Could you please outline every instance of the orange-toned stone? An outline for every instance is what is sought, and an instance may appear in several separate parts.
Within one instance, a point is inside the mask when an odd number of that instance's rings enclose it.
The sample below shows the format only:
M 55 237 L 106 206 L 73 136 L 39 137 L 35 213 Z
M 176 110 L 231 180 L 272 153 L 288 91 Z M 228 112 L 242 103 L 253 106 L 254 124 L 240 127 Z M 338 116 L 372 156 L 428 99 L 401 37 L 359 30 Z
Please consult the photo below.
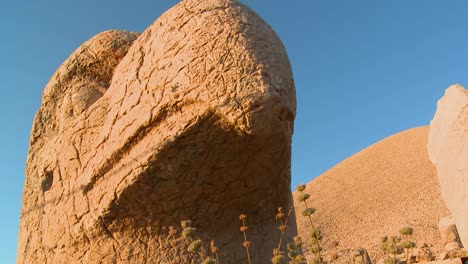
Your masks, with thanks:
M 277 245 L 278 223 L 274 218 L 277 206 L 288 206 L 292 203 L 290 187 L 291 140 L 296 104 L 295 88 L 289 60 L 282 43 L 272 29 L 255 13 L 240 2 L 232 0 L 184 0 L 164 14 L 137 38 L 137 34 L 119 31 L 104 32 L 83 44 L 58 70 L 45 89 L 42 105 L 34 122 L 27 168 L 17 263 L 163 263 L 169 261 L 188 264 L 191 255 L 179 251 L 183 244 L 168 248 L 165 239 L 169 225 L 178 228 L 181 220 L 191 219 L 199 230 L 198 235 L 206 241 L 214 239 L 219 246 L 222 263 L 244 263 L 246 258 L 238 215 L 242 212 L 247 214 L 253 263 L 270 263 L 273 248 Z M 294 213 L 289 222 L 288 237 L 295 234 Z

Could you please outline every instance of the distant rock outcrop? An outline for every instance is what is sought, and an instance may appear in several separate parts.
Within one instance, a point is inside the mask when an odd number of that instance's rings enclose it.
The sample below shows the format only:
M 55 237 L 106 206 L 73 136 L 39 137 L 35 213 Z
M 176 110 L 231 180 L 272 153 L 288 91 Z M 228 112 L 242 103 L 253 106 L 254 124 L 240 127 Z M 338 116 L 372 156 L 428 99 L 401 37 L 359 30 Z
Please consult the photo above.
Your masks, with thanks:
M 438 229 L 439 220 L 449 214 L 440 194 L 435 168 L 428 157 L 426 145 L 429 131 L 429 127 L 419 127 L 402 132 L 387 138 L 363 150 L 340 163 L 308 184 L 306 191 L 311 194 L 310 205 L 316 209 L 313 219 L 318 227 L 323 230 L 323 244 L 325 260 L 330 260 L 332 255 L 335 251 L 333 243 L 339 242 L 337 247 L 338 257 L 333 263 L 352 263 L 353 251 L 359 248 L 366 248 L 374 263 L 381 257 L 380 238 L 385 235 L 398 235 L 401 227 L 410 226 L 414 228 L 413 241 L 427 243 L 436 254 L 440 253 L 444 247 Z M 309 224 L 300 214 L 303 206 L 295 200 L 298 219 L 298 227 L 299 233 L 306 242 L 304 249 L 308 249 L 308 235 L 310 228 Z M 311 252 L 306 252 L 309 257 Z
M 236 0 L 184 0 L 163 15 L 141 35 L 122 31 L 110 31 L 99 34 L 78 48 L 57 71 L 45 89 L 41 108 L 34 121 L 27 166 L 17 263 L 190 263 L 191 254 L 182 254 L 178 245 L 167 248 L 164 240 L 169 226 L 179 227 L 180 220 L 191 219 L 198 229 L 197 235 L 205 240 L 214 239 L 220 249 L 222 263 L 243 263 L 246 259 L 238 217 L 241 212 L 247 214 L 253 263 L 270 263 L 272 252 L 277 242 L 275 230 L 279 227 L 274 218 L 276 207 L 291 204 L 290 177 L 291 140 L 296 105 L 295 88 L 289 60 L 283 45 L 275 33 L 256 13 Z M 289 231 L 292 236 L 296 231 L 293 214 Z
M 438 176 L 441 187 L 443 197 L 454 218 L 462 244 L 466 247 L 468 246 L 468 91 L 459 85 L 453 85 L 447 89 L 444 96 L 439 100 L 436 114 L 431 122 L 428 146 L 428 150 L 430 158 L 437 168 Z

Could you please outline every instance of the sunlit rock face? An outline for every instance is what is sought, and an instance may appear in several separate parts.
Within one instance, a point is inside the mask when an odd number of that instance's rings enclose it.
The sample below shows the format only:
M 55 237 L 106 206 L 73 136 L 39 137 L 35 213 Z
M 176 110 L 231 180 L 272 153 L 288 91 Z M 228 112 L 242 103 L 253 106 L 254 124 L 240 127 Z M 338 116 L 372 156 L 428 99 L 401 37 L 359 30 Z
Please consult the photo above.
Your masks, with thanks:
M 141 35 L 124 31 L 107 31 L 97 35 L 78 48 L 56 72 L 45 88 L 41 106 L 34 120 L 27 166 L 17 263 L 189 263 L 194 254 L 185 253 L 186 242 L 181 240 L 169 247 L 168 228 L 174 226 L 180 235 L 180 221 L 190 219 L 198 230 L 196 235 L 204 241 L 216 240 L 223 263 L 242 263 L 246 258 L 238 216 L 241 212 L 247 214 L 253 263 L 270 263 L 273 249 L 278 243 L 278 223 L 274 217 L 277 206 L 291 206 L 290 176 L 291 142 L 296 104 L 295 88 L 290 63 L 283 45 L 275 33 L 258 15 L 236 0 L 185 0 L 162 15 Z M 289 220 L 288 237 L 296 233 L 294 213 Z
M 437 168 L 438 176 L 441 187 L 443 197 L 454 218 L 461 241 L 465 248 L 468 247 L 468 90 L 459 85 L 453 85 L 446 90 L 445 94 L 438 102 L 436 114 L 431 122 L 428 147 L 430 158 Z

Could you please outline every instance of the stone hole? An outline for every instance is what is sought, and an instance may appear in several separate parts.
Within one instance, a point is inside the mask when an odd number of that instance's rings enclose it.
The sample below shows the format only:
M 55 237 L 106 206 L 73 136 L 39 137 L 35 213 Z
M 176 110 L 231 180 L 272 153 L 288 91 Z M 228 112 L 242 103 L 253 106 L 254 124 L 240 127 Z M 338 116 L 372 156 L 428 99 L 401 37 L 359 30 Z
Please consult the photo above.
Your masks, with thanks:
M 52 186 L 53 182 L 53 171 L 46 171 L 45 173 L 45 177 L 43 181 L 42 182 L 42 190 L 44 193 L 49 190 Z

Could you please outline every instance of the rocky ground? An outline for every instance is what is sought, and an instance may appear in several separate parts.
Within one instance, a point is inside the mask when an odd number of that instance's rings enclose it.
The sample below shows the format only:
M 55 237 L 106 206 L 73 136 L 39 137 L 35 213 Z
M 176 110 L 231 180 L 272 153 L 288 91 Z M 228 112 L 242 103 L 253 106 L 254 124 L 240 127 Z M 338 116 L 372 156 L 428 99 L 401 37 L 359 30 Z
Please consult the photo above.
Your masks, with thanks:
M 323 232 L 324 260 L 330 260 L 333 253 L 337 253 L 338 259 L 330 263 L 352 263 L 352 252 L 357 249 L 364 248 L 368 250 L 372 260 L 375 261 L 381 257 L 380 238 L 385 235 L 397 235 L 400 228 L 410 226 L 414 228 L 413 240 L 422 243 L 427 243 L 436 256 L 442 251 L 443 246 L 438 229 L 439 220 L 443 217 L 450 214 L 442 199 L 434 166 L 428 158 L 427 150 L 428 126 L 408 130 L 389 137 L 371 146 L 343 161 L 307 185 L 306 191 L 311 194 L 310 203 L 316 210 L 312 220 Z M 307 241 L 305 248 L 306 255 L 310 258 L 308 234 L 310 227 L 308 220 L 300 215 L 304 205 L 297 202 L 298 193 L 296 191 L 295 198 L 299 234 Z M 338 242 L 337 247 L 333 246 L 333 242 Z

